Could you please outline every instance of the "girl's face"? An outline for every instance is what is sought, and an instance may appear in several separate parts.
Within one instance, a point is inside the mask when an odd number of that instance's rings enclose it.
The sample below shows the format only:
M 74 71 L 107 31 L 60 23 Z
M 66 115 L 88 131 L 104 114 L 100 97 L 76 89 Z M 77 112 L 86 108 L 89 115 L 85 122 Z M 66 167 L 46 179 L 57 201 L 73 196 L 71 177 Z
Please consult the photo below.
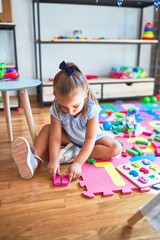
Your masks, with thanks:
M 69 114 L 73 116 L 79 115 L 77 114 L 80 113 L 83 108 L 85 99 L 88 96 L 81 90 L 79 89 L 72 93 L 72 96 L 68 97 L 65 97 L 61 95 L 57 94 L 56 95 L 57 102 L 58 102 L 60 106 L 63 111 L 64 112 Z

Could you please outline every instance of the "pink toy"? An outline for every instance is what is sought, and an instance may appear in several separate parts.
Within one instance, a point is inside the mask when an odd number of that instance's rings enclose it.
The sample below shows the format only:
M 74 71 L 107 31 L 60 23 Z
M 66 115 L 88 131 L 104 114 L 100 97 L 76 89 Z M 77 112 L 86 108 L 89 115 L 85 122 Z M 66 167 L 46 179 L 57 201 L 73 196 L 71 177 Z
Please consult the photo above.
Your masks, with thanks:
M 160 147 L 158 148 L 156 148 L 156 155 L 159 156 L 160 156 Z
M 138 190 L 139 188 L 141 192 L 145 192 L 150 190 L 150 188 L 145 188 L 141 189 L 130 181 L 124 176 L 119 173 L 119 179 L 116 183 L 116 181 L 118 170 L 114 175 L 114 169 L 109 167 L 107 171 L 107 166 L 105 167 L 97 167 L 94 165 L 90 165 L 92 164 L 85 163 L 82 168 L 82 181 L 80 181 L 80 186 L 86 188 L 86 191 L 83 192 L 84 195 L 90 198 L 96 197 L 95 196 L 95 194 L 103 194 L 103 196 L 113 196 L 114 192 L 120 192 L 123 194 L 131 194 L 133 190 Z M 112 158 L 111 162 L 115 168 L 118 164 L 121 164 L 127 162 L 131 162 L 126 158 Z M 103 161 L 97 160 L 97 163 L 101 163 Z
M 67 186 L 69 183 L 69 179 L 68 175 L 63 175 L 61 179 L 61 176 L 58 174 L 55 175 L 57 176 L 53 179 L 54 185 L 54 186 L 58 187 L 56 186 Z
M 154 148 L 160 148 L 160 143 L 156 142 L 157 141 L 152 141 L 151 144 Z
M 63 186 L 67 186 L 69 183 L 69 176 L 67 175 L 63 175 L 61 185 Z
M 57 173 L 54 179 L 53 178 L 54 183 L 54 187 L 55 185 L 56 187 L 61 185 L 61 181 L 59 173 L 58 175 Z

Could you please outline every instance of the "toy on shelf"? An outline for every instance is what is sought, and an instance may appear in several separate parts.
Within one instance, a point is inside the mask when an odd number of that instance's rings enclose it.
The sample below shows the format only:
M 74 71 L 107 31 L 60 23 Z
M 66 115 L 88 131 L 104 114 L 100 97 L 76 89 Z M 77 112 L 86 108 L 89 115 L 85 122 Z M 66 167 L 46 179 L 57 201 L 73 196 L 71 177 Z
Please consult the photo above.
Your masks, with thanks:
M 143 34 L 142 39 L 147 40 L 153 40 L 154 38 L 153 27 L 152 23 L 149 22 L 145 24 L 144 30 Z
M 117 68 L 111 68 L 111 70 L 109 74 L 109 75 L 111 78 L 122 79 L 139 79 L 147 77 L 147 73 L 143 68 L 137 67 L 133 67 L 121 66 Z
M 78 41 L 76 40 L 85 41 L 95 41 L 99 40 L 97 41 L 101 40 L 103 41 L 104 40 L 108 40 L 108 38 L 104 37 L 95 38 L 91 38 L 79 36 L 78 35 L 76 36 L 65 36 L 61 35 L 63 36 L 54 36 L 52 41 L 59 41 L 63 40 L 70 41 Z
M 9 79 L 9 80 L 13 79 L 17 79 L 21 76 L 20 75 L 16 70 L 15 68 L 8 68 L 6 67 L 6 63 L 1 63 L 0 66 L 0 79 L 5 80 Z
M 89 80 L 98 78 L 98 76 L 96 75 L 85 75 L 86 79 Z
M 0 63 L 0 78 L 4 78 L 3 77 L 6 72 L 6 63 Z

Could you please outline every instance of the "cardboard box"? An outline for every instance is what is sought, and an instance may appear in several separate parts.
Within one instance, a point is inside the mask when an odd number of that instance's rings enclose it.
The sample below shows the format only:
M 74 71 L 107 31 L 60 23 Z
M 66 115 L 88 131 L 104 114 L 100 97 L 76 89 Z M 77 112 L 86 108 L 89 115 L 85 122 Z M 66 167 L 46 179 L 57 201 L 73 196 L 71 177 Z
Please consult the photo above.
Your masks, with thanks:
M 1 1 L 2 11 L 1 13 L 0 11 L 0 19 L 4 22 L 13 22 L 13 18 L 12 5 L 12 0 L 0 0 Z

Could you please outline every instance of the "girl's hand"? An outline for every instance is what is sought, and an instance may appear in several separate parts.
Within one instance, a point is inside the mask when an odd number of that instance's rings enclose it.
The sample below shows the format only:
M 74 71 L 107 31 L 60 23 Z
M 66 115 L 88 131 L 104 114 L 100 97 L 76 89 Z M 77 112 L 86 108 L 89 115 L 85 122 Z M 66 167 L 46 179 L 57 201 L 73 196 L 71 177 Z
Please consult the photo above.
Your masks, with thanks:
M 69 182 L 71 182 L 71 181 L 76 179 L 77 178 L 81 176 L 81 164 L 74 162 L 76 163 L 73 162 L 68 169 L 66 173 L 67 175 L 68 173 L 69 178 Z
M 59 174 L 60 176 L 60 167 L 59 162 L 55 161 L 57 162 L 54 162 L 50 161 L 48 165 L 48 169 L 50 174 L 53 179 L 55 178 L 56 174 Z

